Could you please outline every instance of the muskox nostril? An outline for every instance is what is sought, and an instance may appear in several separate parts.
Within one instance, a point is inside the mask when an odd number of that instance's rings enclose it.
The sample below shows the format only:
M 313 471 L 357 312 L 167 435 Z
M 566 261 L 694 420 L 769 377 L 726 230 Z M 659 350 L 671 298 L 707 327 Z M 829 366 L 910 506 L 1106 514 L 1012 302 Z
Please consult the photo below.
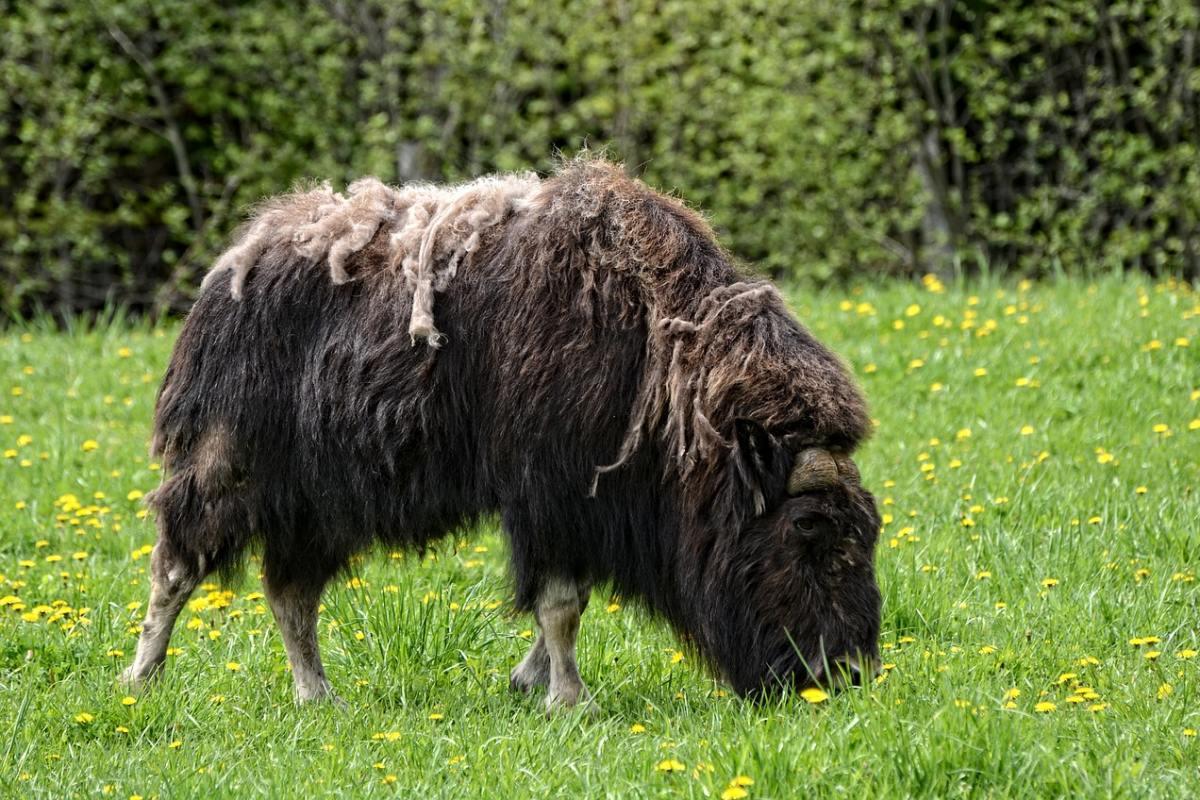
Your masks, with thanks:
M 873 678 L 878 670 L 874 661 L 869 659 L 861 659 L 850 656 L 839 660 L 834 667 L 835 678 L 841 685 L 859 687 L 863 686 Z
M 863 673 L 859 665 L 855 663 L 851 663 L 847 665 L 848 679 L 850 685 L 855 686 L 862 686 L 864 682 Z

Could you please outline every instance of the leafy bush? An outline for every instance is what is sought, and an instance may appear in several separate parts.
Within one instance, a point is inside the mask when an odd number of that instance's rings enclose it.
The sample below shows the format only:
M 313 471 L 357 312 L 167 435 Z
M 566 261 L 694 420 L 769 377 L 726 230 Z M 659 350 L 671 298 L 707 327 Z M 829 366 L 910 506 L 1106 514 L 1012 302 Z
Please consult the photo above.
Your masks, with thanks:
M 613 3 L 453 0 L 193 3 L 0 1 L 0 304 L 15 313 L 43 304 L 63 311 L 93 308 L 113 299 L 141 309 L 181 308 L 229 232 L 252 202 L 307 178 L 344 183 L 367 171 L 390 181 L 453 180 L 492 170 L 550 169 L 557 151 L 602 146 L 652 183 L 703 206 L 736 254 L 776 274 L 822 280 L 978 266 L 1032 273 L 1124 268 L 1200 275 L 1200 66 L 1197 59 L 1200 11 L 1187 0 L 1098 4 L 1076 0 L 1042 3 L 930 0 L 854 0 L 848 3 L 705 0 L 621 0 Z

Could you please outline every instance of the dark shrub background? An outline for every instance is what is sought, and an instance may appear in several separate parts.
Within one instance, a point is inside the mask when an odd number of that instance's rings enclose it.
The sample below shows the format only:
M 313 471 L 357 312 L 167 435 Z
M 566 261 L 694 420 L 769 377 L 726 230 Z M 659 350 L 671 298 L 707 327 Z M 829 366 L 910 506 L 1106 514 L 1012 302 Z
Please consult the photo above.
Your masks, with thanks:
M 1192 0 L 1153 2 L 986 2 L 760 0 L 448 0 L 444 2 L 166 2 L 0 0 L 0 307 L 15 314 L 43 307 L 63 314 L 116 302 L 141 311 L 185 309 L 199 278 L 253 201 L 304 180 L 330 180 L 338 187 L 364 172 L 392 181 L 462 179 L 493 170 L 551 169 L 557 153 L 602 147 L 648 181 L 705 209 L 732 251 L 770 274 L 820 282 L 956 270 L 1047 274 L 1135 269 L 1196 278 L 1200 273 L 1200 7 Z

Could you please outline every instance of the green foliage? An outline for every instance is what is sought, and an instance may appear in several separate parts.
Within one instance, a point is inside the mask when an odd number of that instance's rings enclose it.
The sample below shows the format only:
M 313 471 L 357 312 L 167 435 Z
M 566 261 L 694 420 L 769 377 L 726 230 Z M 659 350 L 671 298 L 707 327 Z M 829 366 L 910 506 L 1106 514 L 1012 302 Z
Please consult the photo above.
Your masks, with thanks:
M 1200 273 L 1200 11 L 1189 1 L 1001 3 L 990 0 L 855 0 L 849 1 L 626 0 L 568 4 L 541 0 L 409 2 L 201 2 L 0 0 L 0 307 L 19 312 L 41 304 L 65 311 L 98 307 L 111 298 L 140 309 L 180 308 L 250 203 L 302 180 L 345 181 L 367 172 L 391 181 L 460 179 L 491 170 L 550 169 L 557 151 L 602 146 L 647 179 L 705 209 L 735 254 L 775 274 L 825 280 L 885 272 L 951 271 L 958 264 L 1027 273 L 1132 268 L 1194 276 Z

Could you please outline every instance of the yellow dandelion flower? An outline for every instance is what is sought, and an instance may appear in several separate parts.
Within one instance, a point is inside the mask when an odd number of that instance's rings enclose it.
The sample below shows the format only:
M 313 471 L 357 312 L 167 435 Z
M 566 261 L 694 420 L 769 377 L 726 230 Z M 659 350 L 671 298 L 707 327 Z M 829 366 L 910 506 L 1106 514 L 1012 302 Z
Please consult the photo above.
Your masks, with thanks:
M 81 724 L 90 724 L 94 719 L 93 715 L 87 712 L 80 712 L 74 716 L 74 722 Z
M 1195 431 L 1200 430 L 1200 418 L 1195 418 L 1188 423 L 1187 429 L 1190 431 Z
M 1198 651 L 1194 649 L 1185 649 L 1178 652 L 1175 656 L 1179 659 L 1189 660 L 1194 658 L 1198 655 Z
M 1144 653 L 1143 655 L 1146 660 L 1153 661 L 1158 659 L 1161 655 L 1161 651 L 1155 650 L 1151 650 Z
M 1158 699 L 1161 700 L 1165 699 L 1173 693 L 1174 689 L 1172 685 L 1168 683 L 1162 683 L 1158 688 L 1156 694 Z
M 137 702 L 137 698 L 130 696 L 125 696 L 120 701 L 122 705 L 127 706 L 134 706 Z
M 978 650 L 979 655 L 989 655 L 997 652 L 997 647 L 990 645 L 985 645 Z
M 1045 588 L 1053 588 L 1059 584 L 1059 579 L 1051 577 L 1046 577 L 1041 582 L 1041 586 Z
M 1014 700 L 1021 695 L 1021 690 L 1014 687 L 1006 691 L 1004 695 L 1004 700 Z
M 1032 426 L 1027 424 L 1022 426 L 1019 430 L 1019 435 L 1026 436 L 1031 435 L 1035 432 L 1035 428 Z
M 1097 713 L 1106 710 L 1110 704 L 1101 702 L 1102 703 L 1095 703 L 1089 706 L 1089 711 L 1093 713 Z
M 685 660 L 685 654 L 677 650 L 671 651 L 670 662 L 672 665 L 677 664 Z
M 1048 701 L 1044 701 L 1037 703 L 1034 707 L 1034 711 L 1038 713 L 1050 713 L 1056 711 L 1056 704 Z
M 643 724 L 639 723 L 635 723 L 630 726 L 629 733 L 635 735 L 640 734 L 645 732 L 646 728 Z
M 721 800 L 739 800 L 748 797 L 749 793 L 743 788 L 739 786 L 733 786 L 731 785 L 724 790 L 720 796 Z
M 987 368 L 979 367 L 974 370 L 973 375 L 976 377 L 985 377 L 988 373 Z
M 233 672 L 241 671 L 241 665 L 236 662 L 231 661 L 226 663 L 226 669 Z
M 811 687 L 803 690 L 800 694 L 805 701 L 811 704 L 818 704 L 827 700 L 830 696 L 825 692 L 819 688 Z
M 386 774 L 382 779 L 383 784 L 391 784 L 395 783 L 398 779 L 395 774 Z
M 428 718 L 433 721 L 439 721 L 444 719 L 444 714 L 436 712 L 432 712 L 434 713 L 430 713 Z
M 99 448 L 99 444 L 96 440 L 92 439 L 88 439 L 82 443 L 81 448 L 84 452 L 90 452 L 95 450 Z
M 1197 730 L 1193 728 L 1185 728 L 1183 731 L 1183 735 L 1186 737 L 1197 737 Z
M 666 759 L 657 763 L 655 767 L 657 771 L 666 773 L 681 772 L 686 769 L 686 765 L 675 759 Z
M 182 745 L 182 740 L 177 739 L 170 742 L 168 746 L 169 749 L 179 749 Z
M 610 614 L 615 613 L 621 609 L 620 603 L 615 602 L 611 602 L 606 606 L 605 611 Z

